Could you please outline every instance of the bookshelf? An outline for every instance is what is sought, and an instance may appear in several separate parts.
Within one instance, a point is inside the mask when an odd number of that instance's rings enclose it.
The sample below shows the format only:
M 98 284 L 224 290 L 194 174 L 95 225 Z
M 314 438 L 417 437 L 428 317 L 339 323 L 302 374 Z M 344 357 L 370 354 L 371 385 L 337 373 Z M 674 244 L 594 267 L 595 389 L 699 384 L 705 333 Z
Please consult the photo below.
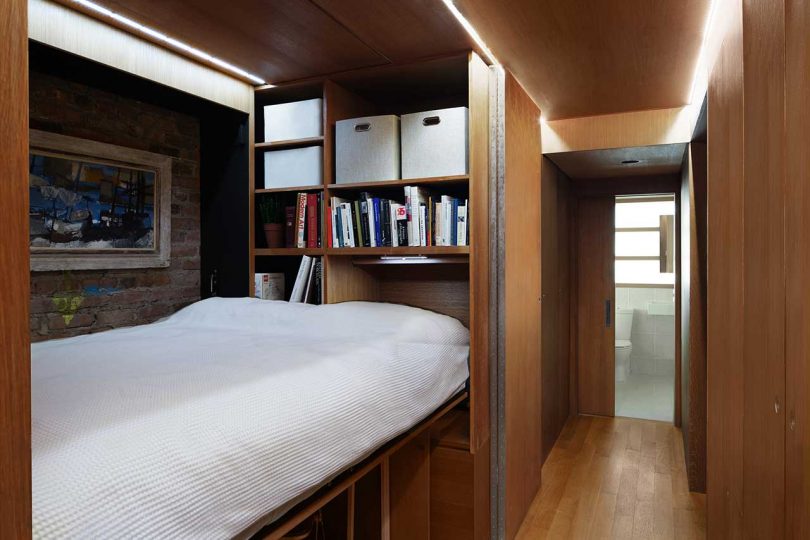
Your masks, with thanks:
M 302 256 L 322 257 L 323 302 L 330 303 L 359 300 L 402 303 L 454 316 L 470 330 L 470 379 L 467 399 L 454 410 L 454 437 L 437 436 L 433 443 L 443 450 L 431 455 L 431 469 L 438 475 L 449 474 L 460 462 L 467 471 L 475 471 L 475 479 L 452 478 L 468 487 L 473 482 L 474 492 L 464 488 L 466 520 L 472 522 L 474 515 L 488 516 L 490 420 L 490 273 L 494 255 L 490 251 L 490 93 L 490 69 L 474 52 L 402 65 L 387 65 L 331 75 L 324 78 L 257 88 L 254 97 L 255 141 L 263 141 L 263 106 L 315 98 L 322 98 L 323 137 L 268 143 L 256 142 L 251 152 L 256 165 L 250 183 L 251 213 L 254 224 L 251 234 L 251 294 L 254 272 L 283 272 L 288 299 Z M 335 184 L 335 125 L 339 120 L 385 114 L 404 114 L 463 106 L 469 108 L 468 174 L 340 184 Z M 326 217 L 332 196 L 355 201 L 363 191 L 375 197 L 403 200 L 405 186 L 422 186 L 435 195 L 447 195 L 467 200 L 470 214 L 467 246 L 335 247 L 328 244 L 331 236 Z M 260 197 L 295 197 L 297 193 L 322 194 L 324 203 L 320 215 L 322 246 L 315 248 L 266 248 L 255 204 Z M 295 178 L 290 179 L 291 187 L 263 188 L 263 153 L 311 146 L 323 147 L 323 182 L 316 186 L 295 186 Z
M 322 193 L 324 202 L 320 217 L 322 246 L 315 248 L 269 248 L 265 246 L 261 226 L 253 206 L 254 226 L 251 258 L 256 272 L 284 272 L 288 297 L 302 255 L 323 257 L 323 302 L 331 303 L 355 300 L 386 301 L 408 304 L 445 313 L 460 319 L 471 331 L 470 385 L 468 443 L 471 452 L 479 450 L 489 438 L 488 371 L 489 254 L 489 67 L 473 52 L 415 63 L 368 68 L 305 81 L 257 88 L 255 92 L 255 170 L 250 187 L 252 206 L 259 197 L 294 197 L 296 193 Z M 469 108 L 469 173 L 461 175 L 335 184 L 335 123 L 341 120 L 383 114 L 402 114 L 461 106 Z M 330 197 L 356 198 L 362 191 L 388 198 L 402 198 L 404 186 L 422 186 L 437 194 L 446 194 L 468 200 L 470 214 L 468 246 L 330 247 L 331 231 L 326 228 Z M 323 136 L 264 144 L 263 106 L 313 98 L 322 98 Z M 313 146 L 323 147 L 323 183 L 316 186 L 295 186 L 264 189 L 262 164 L 264 152 Z

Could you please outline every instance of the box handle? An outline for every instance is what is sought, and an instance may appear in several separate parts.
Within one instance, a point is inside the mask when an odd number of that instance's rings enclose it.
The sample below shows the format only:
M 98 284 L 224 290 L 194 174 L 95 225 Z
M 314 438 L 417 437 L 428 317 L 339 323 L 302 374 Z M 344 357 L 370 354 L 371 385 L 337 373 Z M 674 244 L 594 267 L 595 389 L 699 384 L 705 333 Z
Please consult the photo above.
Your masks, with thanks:
M 431 126 L 438 125 L 441 121 L 440 117 L 438 116 L 432 116 L 428 117 L 425 117 L 422 121 L 423 125 L 426 126 Z
M 356 124 L 354 128 L 356 132 L 366 132 L 370 130 L 371 128 L 371 124 L 367 122 L 365 123 Z

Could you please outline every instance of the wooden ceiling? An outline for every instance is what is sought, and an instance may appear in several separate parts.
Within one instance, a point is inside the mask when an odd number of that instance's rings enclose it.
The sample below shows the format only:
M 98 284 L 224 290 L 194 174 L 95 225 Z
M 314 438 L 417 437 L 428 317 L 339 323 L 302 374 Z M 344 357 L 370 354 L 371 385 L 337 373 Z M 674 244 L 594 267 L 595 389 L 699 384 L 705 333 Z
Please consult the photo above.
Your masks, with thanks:
M 710 0 L 454 0 L 501 62 L 511 71 L 536 101 L 548 120 L 639 110 L 676 107 L 687 103 Z M 447 55 L 475 48 L 473 41 L 440 0 L 183 0 L 93 0 L 103 6 L 221 58 L 274 84 L 360 68 Z M 56 0 L 74 8 L 89 12 L 71 0 Z
M 93 0 L 98 4 L 189 44 L 259 76 L 273 84 L 365 67 L 403 62 L 441 54 L 454 53 L 474 48 L 471 40 L 440 0 L 227 0 Z M 58 0 L 73 8 L 82 9 L 70 0 Z
M 499 61 L 514 74 L 539 105 L 546 119 L 559 119 L 639 110 L 678 107 L 688 103 L 692 80 L 702 40 L 703 31 L 710 4 L 708 0 L 457 0 L 459 9 L 478 31 Z
M 587 179 L 678 174 L 682 167 L 686 143 L 668 144 L 626 148 L 603 149 L 544 154 L 550 159 L 571 179 Z

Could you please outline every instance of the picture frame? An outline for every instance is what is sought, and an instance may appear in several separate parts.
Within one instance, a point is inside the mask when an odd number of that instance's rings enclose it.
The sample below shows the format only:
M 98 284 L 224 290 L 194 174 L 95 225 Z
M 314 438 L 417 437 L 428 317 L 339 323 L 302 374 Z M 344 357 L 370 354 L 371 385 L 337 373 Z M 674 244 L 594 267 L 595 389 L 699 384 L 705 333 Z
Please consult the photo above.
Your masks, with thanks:
M 145 151 L 70 136 L 30 129 L 29 176 L 29 230 L 31 271 L 46 271 L 149 268 L 169 266 L 171 253 L 171 157 Z

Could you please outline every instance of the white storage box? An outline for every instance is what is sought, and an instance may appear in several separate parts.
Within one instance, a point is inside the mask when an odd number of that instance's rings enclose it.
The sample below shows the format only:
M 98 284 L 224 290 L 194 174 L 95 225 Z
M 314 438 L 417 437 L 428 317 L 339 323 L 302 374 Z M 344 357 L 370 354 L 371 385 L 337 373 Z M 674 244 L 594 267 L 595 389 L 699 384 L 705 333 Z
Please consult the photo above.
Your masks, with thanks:
M 336 122 L 336 183 L 340 184 L 371 181 L 395 180 L 400 178 L 400 132 L 399 118 L 393 114 L 344 120 Z
M 273 142 L 318 137 L 323 135 L 322 98 L 264 106 L 264 142 Z
M 266 151 L 264 155 L 264 185 L 265 189 L 302 186 L 317 186 L 323 183 L 323 149 L 320 145 L 294 149 Z
M 465 106 L 403 115 L 402 120 L 402 179 L 444 176 L 464 175 L 468 173 L 468 110 Z

